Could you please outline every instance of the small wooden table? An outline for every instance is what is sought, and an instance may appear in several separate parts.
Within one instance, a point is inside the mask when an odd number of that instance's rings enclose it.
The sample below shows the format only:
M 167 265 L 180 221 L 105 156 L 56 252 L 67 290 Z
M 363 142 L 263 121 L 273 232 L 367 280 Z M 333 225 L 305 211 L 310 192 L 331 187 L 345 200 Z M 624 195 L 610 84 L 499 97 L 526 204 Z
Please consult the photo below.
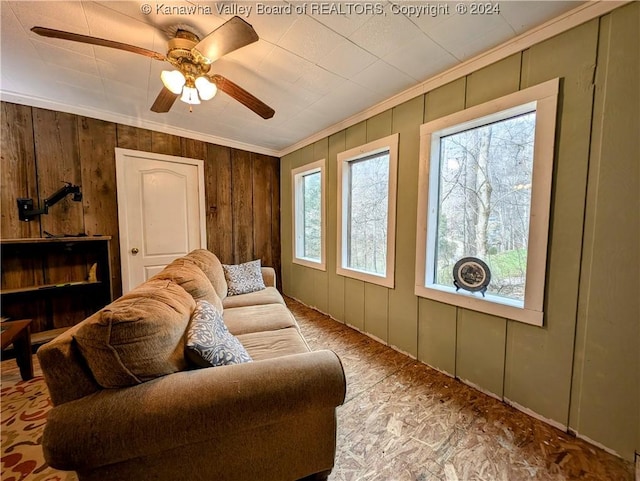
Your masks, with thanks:
M 30 325 L 31 319 L 24 319 L 26 320 L 6 321 L 0 324 L 1 330 L 1 349 L 3 350 L 13 343 L 17 363 L 23 380 L 28 380 L 34 377 L 31 344 Z

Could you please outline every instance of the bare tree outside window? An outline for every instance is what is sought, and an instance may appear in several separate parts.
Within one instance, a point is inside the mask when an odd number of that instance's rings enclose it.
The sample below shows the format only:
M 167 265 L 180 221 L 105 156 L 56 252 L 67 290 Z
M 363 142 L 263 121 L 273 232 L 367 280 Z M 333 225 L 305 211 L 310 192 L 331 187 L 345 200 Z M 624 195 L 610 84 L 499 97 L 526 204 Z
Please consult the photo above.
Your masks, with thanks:
M 293 201 L 293 262 L 308 267 L 325 271 L 325 210 L 324 206 L 325 186 L 325 158 L 294 168 L 291 173 Z
M 347 265 L 350 268 L 382 275 L 386 275 L 389 178 L 389 152 L 385 152 L 369 157 L 360 159 L 349 162 L 348 175 L 348 188 L 349 196 L 347 213 L 348 217 L 347 226 L 348 230 Z
M 303 229 L 304 233 L 303 238 L 303 257 L 320 261 L 321 255 L 321 175 L 320 171 L 303 176 L 303 192 Z
M 397 133 L 352 148 L 337 154 L 338 168 L 337 174 L 338 186 L 337 259 L 336 274 L 389 288 L 395 287 L 395 233 L 398 151 L 399 134 Z
M 531 112 L 440 138 L 440 176 L 438 200 L 438 222 L 436 246 L 435 284 L 453 286 L 452 269 L 457 260 L 466 256 L 478 257 L 490 266 L 492 279 L 487 292 L 494 295 L 524 301 L 530 214 L 534 140 L 536 113 Z

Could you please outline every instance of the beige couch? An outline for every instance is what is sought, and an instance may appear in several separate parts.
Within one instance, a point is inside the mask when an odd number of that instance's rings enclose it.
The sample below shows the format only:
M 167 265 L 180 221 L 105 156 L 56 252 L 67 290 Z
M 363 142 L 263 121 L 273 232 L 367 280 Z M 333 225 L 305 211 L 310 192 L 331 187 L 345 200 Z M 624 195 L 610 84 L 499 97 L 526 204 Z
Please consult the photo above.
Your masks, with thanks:
M 274 269 L 262 268 L 266 290 L 228 297 L 223 268 L 214 254 L 199 249 L 169 265 L 162 272 L 38 350 L 38 356 L 54 405 L 48 416 L 42 443 L 46 461 L 56 469 L 76 471 L 80 480 L 129 480 L 284 481 L 326 479 L 334 464 L 336 436 L 336 407 L 344 401 L 346 384 L 341 362 L 332 351 L 311 351 L 300 332 L 296 322 L 276 288 Z M 185 329 L 198 298 L 223 307 L 224 322 L 245 347 L 254 362 L 201 369 L 190 368 L 184 354 Z

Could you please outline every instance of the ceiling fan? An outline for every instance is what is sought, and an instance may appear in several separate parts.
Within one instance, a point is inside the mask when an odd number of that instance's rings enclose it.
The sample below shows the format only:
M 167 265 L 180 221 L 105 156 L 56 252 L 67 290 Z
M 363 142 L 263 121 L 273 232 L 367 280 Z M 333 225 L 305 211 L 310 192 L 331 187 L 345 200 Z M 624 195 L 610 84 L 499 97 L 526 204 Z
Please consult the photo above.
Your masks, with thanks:
M 169 62 L 176 70 L 162 72 L 161 77 L 164 86 L 152 105 L 151 110 L 160 113 L 168 112 L 178 97 L 183 101 L 191 105 L 213 98 L 218 89 L 224 92 L 263 118 L 268 119 L 274 116 L 275 111 L 263 102 L 233 82 L 218 74 L 210 74 L 211 64 L 226 54 L 257 41 L 259 37 L 252 26 L 238 16 L 235 16 L 201 39 L 194 30 L 187 26 L 179 26 L 174 28 L 173 38 L 168 41 L 168 50 L 166 55 L 143 48 L 115 41 L 42 27 L 35 26 L 30 30 L 41 36 L 78 42 L 118 49 L 149 57 L 156 60 Z

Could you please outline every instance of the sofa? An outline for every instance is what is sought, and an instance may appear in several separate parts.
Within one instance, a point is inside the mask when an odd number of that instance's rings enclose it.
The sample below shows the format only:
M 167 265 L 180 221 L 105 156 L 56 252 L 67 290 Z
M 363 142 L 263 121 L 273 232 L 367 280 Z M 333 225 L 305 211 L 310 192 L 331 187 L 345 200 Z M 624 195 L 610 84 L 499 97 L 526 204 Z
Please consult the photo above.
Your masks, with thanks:
M 76 471 L 79 481 L 130 480 L 283 481 L 327 479 L 334 464 L 336 445 L 336 408 L 344 402 L 346 383 L 342 364 L 336 354 L 327 350 L 311 351 L 276 286 L 273 268 L 259 266 L 263 289 L 230 296 L 229 274 L 214 254 L 200 248 L 172 262 L 158 274 L 40 348 L 37 354 L 53 405 L 44 430 L 42 446 L 46 462 L 55 469 Z M 185 343 L 196 307 L 205 305 L 220 313 L 231 337 L 238 339 L 252 360 L 205 368 L 194 365 L 186 354 Z

